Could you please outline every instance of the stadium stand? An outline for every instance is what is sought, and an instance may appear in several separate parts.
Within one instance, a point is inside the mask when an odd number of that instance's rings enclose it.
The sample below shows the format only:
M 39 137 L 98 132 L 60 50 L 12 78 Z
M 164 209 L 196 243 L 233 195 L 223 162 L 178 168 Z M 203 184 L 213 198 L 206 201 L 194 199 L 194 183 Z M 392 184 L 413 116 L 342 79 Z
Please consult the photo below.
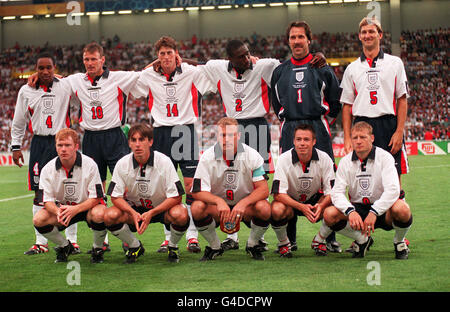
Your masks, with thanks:
M 408 119 L 406 123 L 406 141 L 421 140 L 425 138 L 425 133 L 429 132 L 427 138 L 431 135 L 434 140 L 450 139 L 450 125 L 448 120 L 449 92 L 448 61 L 450 28 L 440 29 L 430 30 L 406 31 L 401 34 L 401 57 L 404 61 L 408 77 L 411 97 L 409 101 Z M 18 44 L 0 52 L 0 151 L 7 151 L 9 147 L 11 125 L 18 90 L 27 81 L 19 76 L 34 71 L 34 56 L 45 50 L 55 55 L 58 73 L 63 76 L 84 71 L 81 52 L 84 45 L 52 46 L 47 44 L 41 47 L 22 46 Z M 116 36 L 112 38 L 102 38 L 100 43 L 105 47 L 107 66 L 113 70 L 141 70 L 155 58 L 152 42 L 133 43 L 121 42 L 120 38 Z M 358 57 L 361 51 L 357 33 L 321 33 L 313 36 L 311 51 L 321 51 L 329 58 Z M 228 39 L 200 39 L 194 37 L 188 40 L 180 41 L 179 48 L 182 57 L 202 61 L 215 58 L 226 58 L 225 46 Z M 264 37 L 254 34 L 247 38 L 238 38 L 247 43 L 253 55 L 260 57 L 270 57 L 283 60 L 289 57 L 289 50 L 283 35 Z M 207 126 L 215 124 L 224 114 L 220 97 L 215 94 L 208 94 L 204 96 L 202 115 L 203 129 L 203 146 L 209 146 L 215 137 Z M 127 123 L 132 124 L 140 121 L 149 122 L 148 109 L 144 101 L 135 99 L 130 96 L 128 104 Z M 383 50 L 390 53 L 391 42 L 390 35 L 387 31 L 383 41 Z M 269 113 L 267 117 L 270 125 L 279 125 L 278 119 L 273 113 Z M 77 130 L 81 131 L 77 125 L 77 108 L 72 108 L 72 122 Z M 333 68 L 340 80 L 346 66 L 337 66 Z M 29 146 L 31 134 L 27 132 L 23 145 L 25 149 Z M 339 132 L 337 132 L 335 142 L 339 141 Z M 273 139 L 277 138 L 276 130 L 273 134 Z

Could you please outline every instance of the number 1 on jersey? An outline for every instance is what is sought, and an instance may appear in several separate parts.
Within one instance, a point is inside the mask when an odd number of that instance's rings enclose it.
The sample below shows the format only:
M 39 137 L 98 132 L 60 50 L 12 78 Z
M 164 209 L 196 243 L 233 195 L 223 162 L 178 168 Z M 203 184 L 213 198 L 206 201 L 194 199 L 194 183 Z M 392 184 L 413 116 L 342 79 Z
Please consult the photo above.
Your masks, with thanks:
M 298 89 L 297 94 L 298 92 L 298 103 L 302 103 L 302 89 Z

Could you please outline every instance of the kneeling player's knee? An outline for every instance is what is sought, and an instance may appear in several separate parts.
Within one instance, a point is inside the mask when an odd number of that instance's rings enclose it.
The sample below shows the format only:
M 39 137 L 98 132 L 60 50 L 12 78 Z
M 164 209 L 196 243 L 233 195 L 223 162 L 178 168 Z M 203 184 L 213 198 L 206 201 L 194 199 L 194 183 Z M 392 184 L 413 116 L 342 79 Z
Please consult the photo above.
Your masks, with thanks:
M 100 223 L 104 222 L 105 207 L 102 205 L 97 205 L 90 210 L 90 217 L 92 221 L 96 223 Z
M 411 217 L 411 212 L 409 206 L 405 201 L 401 200 L 397 200 L 396 202 L 391 209 L 393 219 L 403 222 L 407 222 Z
M 189 218 L 188 212 L 187 209 L 184 205 L 177 205 L 170 209 L 169 213 L 173 222 L 174 223 L 180 225 L 184 225 L 188 222 Z
M 42 209 L 41 208 L 33 217 L 33 225 L 36 227 L 40 227 L 44 226 L 48 224 L 48 214 L 46 210 Z
M 267 200 L 260 200 L 255 204 L 255 208 L 257 217 L 263 220 L 269 220 L 271 217 L 271 209 L 270 205 Z
M 104 211 L 103 219 L 106 225 L 109 225 L 116 224 L 121 216 L 121 211 L 117 208 L 113 206 L 106 209 Z
M 324 221 L 326 225 L 331 226 L 339 222 L 339 211 L 333 206 L 329 206 L 331 207 L 327 207 L 323 213 L 323 221 Z
M 203 214 L 207 207 L 207 206 L 204 202 L 196 200 L 191 205 L 191 212 L 194 219 L 197 219 L 204 215 Z
M 283 203 L 277 201 L 273 201 L 271 207 L 271 215 L 273 220 L 278 221 L 284 218 L 286 207 Z

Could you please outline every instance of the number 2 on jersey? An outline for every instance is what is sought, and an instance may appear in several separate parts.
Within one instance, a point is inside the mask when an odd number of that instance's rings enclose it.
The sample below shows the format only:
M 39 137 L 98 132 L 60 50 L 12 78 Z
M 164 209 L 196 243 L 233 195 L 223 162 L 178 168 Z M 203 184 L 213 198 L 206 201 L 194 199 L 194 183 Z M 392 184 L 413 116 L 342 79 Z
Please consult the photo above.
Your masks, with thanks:
M 242 100 L 240 99 L 236 99 L 235 104 L 236 104 L 235 109 L 235 111 L 239 112 L 242 111 Z

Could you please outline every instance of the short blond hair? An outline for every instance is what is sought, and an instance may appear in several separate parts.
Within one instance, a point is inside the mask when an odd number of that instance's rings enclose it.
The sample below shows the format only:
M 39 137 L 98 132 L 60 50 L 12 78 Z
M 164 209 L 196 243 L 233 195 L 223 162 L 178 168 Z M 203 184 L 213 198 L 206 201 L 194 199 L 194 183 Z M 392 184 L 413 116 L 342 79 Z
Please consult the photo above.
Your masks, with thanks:
M 236 119 L 229 117 L 224 117 L 218 121 L 217 126 L 219 126 L 221 127 L 233 125 L 238 126 L 238 123 Z
M 69 138 L 70 136 L 75 144 L 76 145 L 80 143 L 79 137 L 76 131 L 72 129 L 68 128 L 64 128 L 57 132 L 56 136 L 55 137 L 55 142 L 57 142 L 59 140 L 63 140 Z
M 353 131 L 358 131 L 367 130 L 370 136 L 371 135 L 373 134 L 373 127 L 368 123 L 364 121 L 359 121 L 354 124 L 351 129 L 351 133 L 355 132 Z
M 368 25 L 375 25 L 378 31 L 378 33 L 383 33 L 383 32 L 381 25 L 380 21 L 375 17 L 368 18 L 370 17 L 364 17 L 359 24 L 359 32 L 361 32 L 361 28 Z

